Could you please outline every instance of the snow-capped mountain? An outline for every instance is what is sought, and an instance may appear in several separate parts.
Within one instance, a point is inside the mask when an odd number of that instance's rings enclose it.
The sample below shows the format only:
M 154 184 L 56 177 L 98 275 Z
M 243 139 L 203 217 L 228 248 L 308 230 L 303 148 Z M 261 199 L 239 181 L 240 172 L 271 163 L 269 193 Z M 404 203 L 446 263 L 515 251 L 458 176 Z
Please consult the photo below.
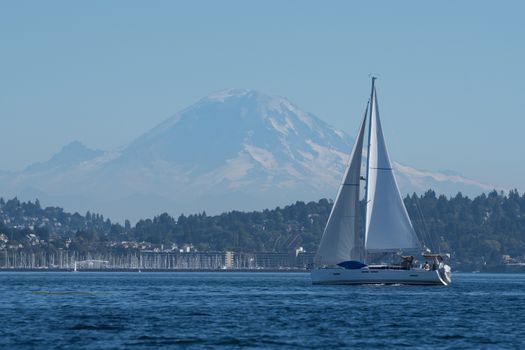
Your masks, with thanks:
M 39 198 L 42 202 L 62 206 L 70 210 L 99 212 L 118 220 L 125 218 L 135 219 L 154 215 L 165 210 L 175 215 L 181 212 L 190 213 L 204 210 L 212 212 L 259 209 L 283 205 L 299 200 L 316 200 L 323 197 L 334 197 L 353 142 L 352 138 L 341 131 L 331 127 L 315 116 L 300 109 L 285 98 L 269 96 L 253 90 L 232 89 L 212 94 L 180 112 L 144 134 L 119 151 L 107 152 L 91 150 L 76 142 L 66 146 L 48 161 L 32 165 L 18 173 L 0 173 L 0 192 L 4 197 L 17 196 L 23 199 Z M 433 188 L 436 192 L 450 194 L 460 191 L 469 194 L 476 194 L 493 188 L 454 174 L 424 172 L 398 163 L 394 164 L 402 192 L 422 191 Z

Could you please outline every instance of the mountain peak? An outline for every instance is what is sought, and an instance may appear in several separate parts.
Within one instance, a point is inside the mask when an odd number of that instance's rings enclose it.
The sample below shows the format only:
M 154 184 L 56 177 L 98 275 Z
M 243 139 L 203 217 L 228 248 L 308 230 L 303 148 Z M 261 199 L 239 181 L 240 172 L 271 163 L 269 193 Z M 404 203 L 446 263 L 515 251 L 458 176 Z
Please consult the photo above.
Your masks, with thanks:
M 39 171 L 48 170 L 59 166 L 62 167 L 67 167 L 85 161 L 90 160 L 103 154 L 103 151 L 91 149 L 87 147 L 78 141 L 72 141 L 61 148 L 59 152 L 54 155 L 48 160 L 44 162 L 32 164 L 26 168 L 26 171 Z
M 255 94 L 259 93 L 256 90 L 236 88 L 231 88 L 229 89 L 225 89 L 214 92 L 210 94 L 205 98 L 206 100 L 215 101 L 223 101 L 226 99 L 234 97 L 240 97 L 245 96 L 249 94 Z
M 278 164 L 295 164 L 298 172 L 304 165 L 305 158 L 314 159 L 320 156 L 316 147 L 346 149 L 351 147 L 351 138 L 329 126 L 317 117 L 300 109 L 285 98 L 269 95 L 253 89 L 226 89 L 212 93 L 191 106 L 181 111 L 140 137 L 125 150 L 122 157 L 143 165 L 158 161 L 189 167 L 193 175 L 217 168 L 226 162 L 238 158 L 240 154 L 248 153 L 251 158 L 261 159 L 253 150 L 259 150 L 258 154 L 273 152 Z
M 91 151 L 91 150 L 79 141 L 75 140 L 63 146 L 60 152 L 58 153 L 68 154 L 82 152 Z
M 256 102 L 260 104 L 264 104 L 268 107 L 279 105 L 281 104 L 286 106 L 291 109 L 299 109 L 292 104 L 289 100 L 283 97 L 271 95 L 258 90 L 253 89 L 231 88 L 217 91 L 210 94 L 201 101 L 206 102 L 230 102 L 227 100 L 243 100 L 244 102 L 251 101 Z

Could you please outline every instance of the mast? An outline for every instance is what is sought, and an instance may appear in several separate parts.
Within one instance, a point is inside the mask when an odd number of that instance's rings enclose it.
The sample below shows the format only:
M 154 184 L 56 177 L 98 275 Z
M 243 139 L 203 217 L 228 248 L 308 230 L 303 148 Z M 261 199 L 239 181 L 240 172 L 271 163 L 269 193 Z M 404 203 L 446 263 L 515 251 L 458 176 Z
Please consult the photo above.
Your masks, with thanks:
M 369 103 L 369 122 L 368 133 L 367 156 L 366 172 L 365 187 L 365 215 L 366 215 L 368 204 L 368 191 L 369 175 L 370 153 L 371 138 L 372 116 L 372 110 L 374 102 L 373 98 L 375 85 L 375 81 L 378 77 L 372 76 L 372 82 L 370 98 Z M 365 247 L 364 256 L 364 261 L 366 264 L 366 249 Z M 366 224 L 365 229 L 366 231 Z
M 359 226 L 360 218 L 360 204 L 359 193 L 358 191 L 356 210 L 355 238 L 356 244 L 359 248 L 359 261 L 365 263 L 366 259 L 365 235 L 366 234 L 360 235 L 360 230 Z M 371 100 L 369 100 L 365 109 L 364 117 L 363 126 L 366 130 L 366 120 L 368 112 L 368 109 L 371 104 Z M 360 187 L 360 182 L 362 178 L 360 174 L 357 186 L 358 190 Z M 365 233 L 366 227 L 366 221 L 363 226 L 363 233 Z M 361 170 L 362 162 L 361 160 L 359 166 Z M 366 206 L 365 208 L 365 217 L 366 215 Z M 365 189 L 365 197 L 366 195 L 366 186 Z M 361 155 L 362 153 L 362 147 L 361 149 Z

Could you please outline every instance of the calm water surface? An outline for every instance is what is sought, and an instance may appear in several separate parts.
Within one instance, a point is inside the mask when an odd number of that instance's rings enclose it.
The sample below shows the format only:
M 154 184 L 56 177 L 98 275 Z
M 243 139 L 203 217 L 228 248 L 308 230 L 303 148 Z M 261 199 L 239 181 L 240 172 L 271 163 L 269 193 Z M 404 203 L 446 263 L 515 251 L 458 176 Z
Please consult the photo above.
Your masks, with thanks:
M 308 274 L 274 273 L 26 273 L 0 272 L 0 349 L 28 348 L 100 349 L 215 348 L 368 348 L 391 349 L 401 348 L 490 349 L 525 349 L 525 275 L 454 274 L 454 284 L 450 287 L 384 286 L 311 286 Z

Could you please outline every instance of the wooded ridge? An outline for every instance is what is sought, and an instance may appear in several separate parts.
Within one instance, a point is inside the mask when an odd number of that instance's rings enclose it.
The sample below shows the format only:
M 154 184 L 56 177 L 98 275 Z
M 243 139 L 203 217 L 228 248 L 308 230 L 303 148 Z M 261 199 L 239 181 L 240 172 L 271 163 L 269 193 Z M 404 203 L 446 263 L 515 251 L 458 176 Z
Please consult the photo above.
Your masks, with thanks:
M 177 219 L 165 213 L 150 219 L 139 220 L 133 227 L 127 219 L 124 224 L 114 223 L 100 215 L 88 212 L 83 215 L 76 213 L 71 214 L 58 207 L 42 208 L 38 200 L 34 202 L 22 202 L 15 198 L 6 201 L 0 198 L 0 250 L 43 251 L 52 252 L 62 248 L 83 253 L 135 249 L 176 249 L 190 245 L 198 251 L 277 252 L 289 252 L 300 247 L 309 252 L 315 252 L 331 209 L 332 201 L 326 199 L 305 203 L 299 201 L 286 207 L 249 212 L 233 211 L 209 217 L 205 212 L 186 216 L 181 214 Z M 426 246 L 435 251 L 451 253 L 454 265 L 474 269 L 481 266 L 501 264 L 503 258 L 519 262 L 525 260 L 525 195 L 520 195 L 516 189 L 506 193 L 493 191 L 471 199 L 459 193 L 453 197 L 438 195 L 430 189 L 426 194 L 406 196 L 404 201 L 417 233 Z

